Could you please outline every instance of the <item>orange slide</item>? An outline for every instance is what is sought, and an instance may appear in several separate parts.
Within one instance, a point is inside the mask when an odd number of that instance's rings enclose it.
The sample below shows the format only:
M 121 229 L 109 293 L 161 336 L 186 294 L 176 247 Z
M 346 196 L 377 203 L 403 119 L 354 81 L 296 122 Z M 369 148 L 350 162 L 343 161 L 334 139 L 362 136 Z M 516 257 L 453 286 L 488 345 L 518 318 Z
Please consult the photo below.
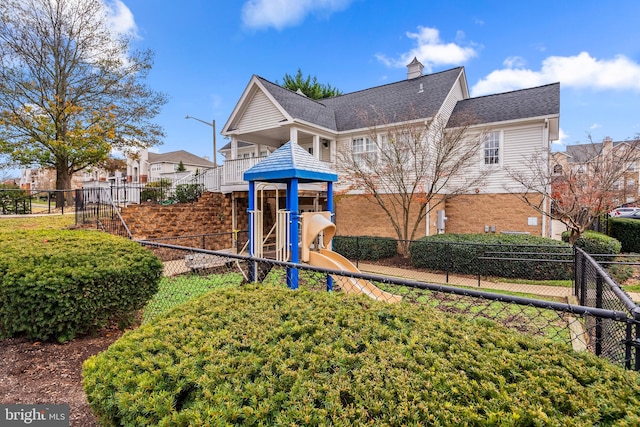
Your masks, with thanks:
M 321 232 L 324 232 L 323 236 L 324 244 L 328 245 L 335 233 L 335 226 L 330 219 L 330 212 L 308 212 L 302 214 L 302 241 L 301 260 L 313 266 L 349 272 L 360 273 L 359 269 L 347 259 L 341 255 L 328 249 L 310 250 L 309 247 Z M 367 280 L 363 279 L 335 275 L 333 279 L 345 293 L 353 293 L 364 294 L 374 299 L 389 302 L 397 302 L 401 301 L 402 297 L 387 292 L 380 289 Z

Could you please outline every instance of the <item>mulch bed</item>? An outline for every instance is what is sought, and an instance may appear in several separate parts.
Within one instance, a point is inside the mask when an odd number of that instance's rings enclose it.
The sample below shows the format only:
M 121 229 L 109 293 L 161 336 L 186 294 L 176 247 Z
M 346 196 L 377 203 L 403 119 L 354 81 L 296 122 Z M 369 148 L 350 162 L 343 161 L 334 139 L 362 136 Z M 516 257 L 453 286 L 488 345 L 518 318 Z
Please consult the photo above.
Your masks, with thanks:
M 34 342 L 21 338 L 0 340 L 0 404 L 70 404 L 70 426 L 94 427 L 98 424 L 88 405 L 82 386 L 82 364 L 87 358 L 104 350 L 121 336 L 122 332 L 115 328 L 107 328 L 92 336 L 82 337 L 63 344 L 44 342 Z

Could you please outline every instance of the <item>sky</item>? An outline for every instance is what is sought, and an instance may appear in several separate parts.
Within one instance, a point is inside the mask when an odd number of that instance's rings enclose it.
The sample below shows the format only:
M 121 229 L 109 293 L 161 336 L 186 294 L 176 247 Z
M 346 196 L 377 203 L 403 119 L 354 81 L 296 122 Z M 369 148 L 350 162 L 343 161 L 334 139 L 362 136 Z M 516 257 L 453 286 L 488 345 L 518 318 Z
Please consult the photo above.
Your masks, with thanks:
M 407 73 L 406 65 L 415 57 L 423 63 L 425 74 L 464 66 L 472 97 L 559 82 L 561 90 L 560 139 L 551 148 L 561 152 L 567 144 L 597 142 L 608 136 L 617 141 L 633 138 L 640 133 L 640 2 L 633 0 L 492 1 L 312 0 L 104 0 L 110 9 L 113 28 L 133 36 L 133 48 L 152 50 L 155 54 L 153 67 L 147 80 L 149 86 L 168 95 L 169 100 L 156 119 L 166 133 L 164 144 L 151 150 L 162 153 L 183 149 L 200 156 L 212 156 L 212 126 L 184 117 L 188 115 L 209 123 L 216 120 L 218 149 L 227 142 L 219 133 L 254 73 L 272 82 L 281 82 L 286 73 L 293 75 L 299 70 L 346 93 L 403 80 Z

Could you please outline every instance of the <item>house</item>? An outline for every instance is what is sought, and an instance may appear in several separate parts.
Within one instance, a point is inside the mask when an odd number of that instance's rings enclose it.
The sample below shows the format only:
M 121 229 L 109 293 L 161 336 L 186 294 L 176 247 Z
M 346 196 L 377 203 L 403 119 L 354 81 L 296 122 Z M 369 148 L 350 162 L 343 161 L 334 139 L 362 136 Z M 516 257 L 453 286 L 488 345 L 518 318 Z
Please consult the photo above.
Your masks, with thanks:
M 125 177 L 123 168 L 110 166 L 109 168 L 101 167 L 89 167 L 75 173 L 71 179 L 71 189 L 76 189 L 93 186 L 98 183 L 110 186 L 121 184 L 125 181 Z M 30 169 L 22 169 L 20 181 L 19 185 L 21 189 L 33 191 L 44 191 L 56 189 L 56 171 L 52 168 L 34 168 Z
M 180 150 L 166 153 L 153 153 L 146 150 L 141 150 L 127 157 L 127 183 L 143 183 L 157 181 L 161 179 L 166 179 L 173 181 L 188 175 L 203 172 L 214 167 L 214 165 L 208 158 L 195 155 L 184 150 Z M 184 167 L 184 171 L 178 171 L 181 162 Z
M 570 169 L 573 173 L 587 173 L 592 172 L 594 167 L 603 165 L 603 158 L 620 154 L 622 149 L 630 147 L 635 151 L 631 154 L 625 154 L 627 160 L 626 169 L 621 178 L 612 184 L 612 202 L 617 206 L 631 204 L 637 204 L 640 199 L 640 140 L 613 141 L 611 137 L 605 137 L 601 143 L 576 144 L 567 146 L 564 152 L 554 152 L 552 156 L 553 162 L 551 166 L 554 174 L 560 174 Z
M 326 162 L 340 174 L 337 152 L 344 149 L 370 150 L 367 138 L 371 128 L 361 113 L 372 110 L 383 113 L 386 118 L 404 117 L 410 109 L 421 122 L 436 118 L 445 122 L 450 130 L 460 125 L 464 117 L 474 116 L 473 129 L 490 129 L 483 149 L 478 151 L 476 169 L 491 168 L 493 173 L 479 186 L 448 200 L 438 207 L 447 218 L 445 231 L 453 233 L 518 232 L 550 236 L 550 225 L 545 216 L 536 212 L 506 188 L 511 184 L 508 169 L 521 167 L 527 156 L 540 152 L 548 159 L 551 141 L 559 138 L 559 83 L 470 99 L 465 70 L 461 67 L 426 75 L 422 73 L 423 66 L 415 59 L 408 67 L 407 79 L 327 99 L 314 100 L 279 86 L 259 76 L 253 75 L 220 133 L 231 141 L 219 151 L 225 156 L 225 164 L 219 169 L 219 191 L 241 197 L 248 187 L 242 180 L 242 172 L 288 141 L 298 144 L 322 162 Z M 356 188 L 337 198 L 335 208 L 338 233 L 344 235 L 396 236 L 382 209 L 367 201 Z M 437 233 L 435 214 L 427 217 L 421 226 L 420 236 Z M 320 189 L 308 188 L 308 206 L 321 204 L 325 196 Z M 545 207 L 549 208 L 549 201 L 540 198 Z M 390 127 L 398 123 L 387 122 L 381 125 Z

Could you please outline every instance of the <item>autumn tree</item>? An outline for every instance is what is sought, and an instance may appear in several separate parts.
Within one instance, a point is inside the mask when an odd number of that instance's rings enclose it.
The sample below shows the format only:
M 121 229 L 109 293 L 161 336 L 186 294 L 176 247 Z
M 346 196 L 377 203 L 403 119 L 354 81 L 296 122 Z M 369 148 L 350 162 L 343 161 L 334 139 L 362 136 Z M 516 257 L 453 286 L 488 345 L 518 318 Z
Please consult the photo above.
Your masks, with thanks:
M 517 171 L 509 169 L 509 174 L 518 184 L 507 189 L 511 192 L 520 196 L 524 202 L 540 213 L 565 225 L 570 232 L 569 241 L 572 245 L 600 217 L 607 214 L 610 209 L 626 202 L 625 189 L 626 176 L 631 165 L 637 165 L 640 158 L 640 141 L 627 141 L 615 144 L 609 140 L 603 143 L 593 143 L 589 137 L 590 143 L 573 146 L 574 157 L 565 161 L 565 153 L 555 153 L 550 157 L 548 153 L 540 152 L 533 155 L 523 161 L 523 168 Z M 551 210 L 546 204 L 551 203 Z M 637 171 L 635 175 L 637 181 Z
M 144 148 L 161 143 L 163 132 L 159 126 L 151 122 L 166 101 L 165 96 L 148 88 L 144 81 L 151 67 L 152 56 L 150 51 L 137 52 L 130 49 L 131 39 L 126 35 L 115 33 L 108 25 L 108 14 L 102 0 L 4 0 L 0 5 L 0 153 L 8 156 L 10 161 L 23 167 L 45 167 L 56 169 L 56 190 L 70 189 L 72 174 L 87 167 L 97 165 L 106 159 L 112 150 Z
M 456 196 L 467 193 L 485 180 L 492 170 L 479 168 L 480 150 L 483 146 L 485 130 L 473 129 L 470 121 L 459 120 L 460 126 L 449 129 L 445 120 L 438 117 L 428 120 L 393 120 L 393 123 L 380 114 L 366 115 L 361 119 L 373 123 L 369 128 L 367 136 L 353 139 L 349 144 L 341 146 L 337 153 L 338 167 L 342 175 L 341 181 L 351 183 L 344 191 L 363 192 L 366 198 L 377 205 L 384 211 L 401 243 L 401 251 L 407 257 L 409 241 L 414 239 L 428 213 L 437 209 Z
M 342 92 L 329 84 L 322 84 L 318 82 L 316 76 L 311 77 L 310 75 L 304 78 L 302 72 L 299 68 L 295 76 L 285 74 L 281 85 L 277 80 L 276 83 L 285 88 L 294 91 L 300 90 L 304 95 L 312 99 L 322 99 L 337 96 L 342 94 Z

